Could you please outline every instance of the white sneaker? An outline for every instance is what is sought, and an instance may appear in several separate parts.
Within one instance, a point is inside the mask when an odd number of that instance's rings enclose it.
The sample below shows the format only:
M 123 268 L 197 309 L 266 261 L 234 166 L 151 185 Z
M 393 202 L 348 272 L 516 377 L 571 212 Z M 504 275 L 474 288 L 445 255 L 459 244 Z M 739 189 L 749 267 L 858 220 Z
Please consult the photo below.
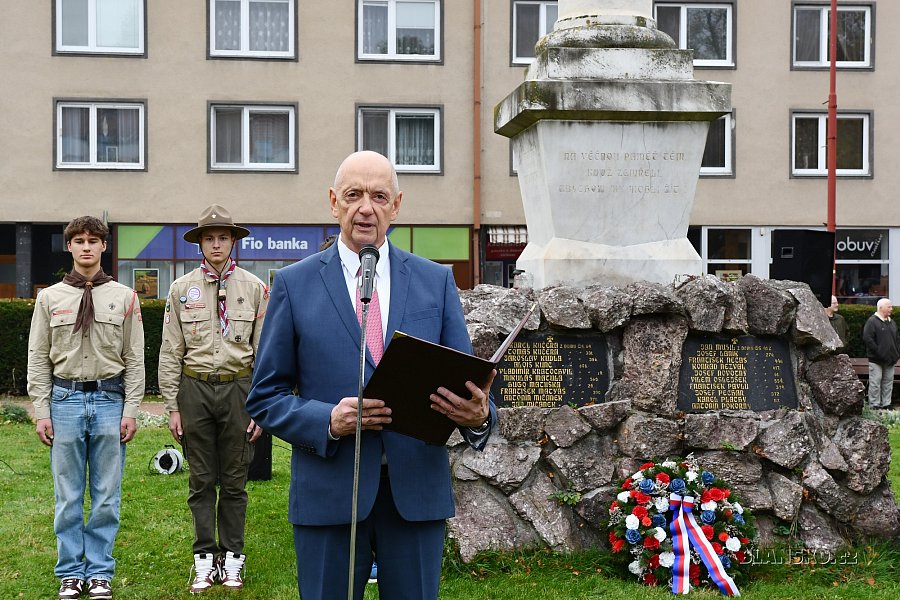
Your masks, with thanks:
M 223 587 L 231 589 L 242 589 L 243 584 L 241 575 L 245 560 L 245 554 L 236 554 L 228 550 L 220 563 L 222 582 Z
M 209 553 L 199 553 L 194 555 L 194 578 L 190 588 L 190 593 L 195 594 L 203 593 L 214 585 L 218 576 L 218 569 L 213 555 Z

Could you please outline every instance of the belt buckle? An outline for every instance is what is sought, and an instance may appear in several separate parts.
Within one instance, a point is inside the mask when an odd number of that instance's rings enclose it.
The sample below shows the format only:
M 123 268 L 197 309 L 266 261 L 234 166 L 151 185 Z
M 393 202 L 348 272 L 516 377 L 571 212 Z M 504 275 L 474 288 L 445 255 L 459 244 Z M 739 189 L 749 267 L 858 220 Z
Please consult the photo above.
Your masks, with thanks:
M 220 383 L 221 382 L 220 375 L 217 373 L 209 373 L 207 381 L 212 384 L 216 385 Z
M 82 391 L 89 392 L 95 392 L 101 389 L 101 380 L 91 380 L 82 382 Z

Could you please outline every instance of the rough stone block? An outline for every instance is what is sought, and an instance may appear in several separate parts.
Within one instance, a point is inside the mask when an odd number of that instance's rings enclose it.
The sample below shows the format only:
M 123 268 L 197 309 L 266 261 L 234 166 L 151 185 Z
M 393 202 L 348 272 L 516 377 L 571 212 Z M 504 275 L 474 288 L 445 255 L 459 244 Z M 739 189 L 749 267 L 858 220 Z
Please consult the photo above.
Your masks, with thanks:
M 480 452 L 469 448 L 464 451 L 460 463 L 466 468 L 489 480 L 507 494 L 518 487 L 528 476 L 540 457 L 541 453 L 540 447 L 533 445 L 489 444 Z
M 862 504 L 853 523 L 855 530 L 860 534 L 889 540 L 893 540 L 900 536 L 900 508 L 888 482 L 884 482 L 871 494 L 867 498 Z
M 698 413 L 685 415 L 684 429 L 684 443 L 686 448 L 693 448 L 715 450 L 723 449 L 740 450 L 746 450 L 749 445 L 756 437 L 759 431 L 759 422 L 756 414 L 748 411 L 738 411 L 730 412 L 722 411 L 714 413 Z
M 780 474 L 771 471 L 767 476 L 769 487 L 772 493 L 772 509 L 775 516 L 784 521 L 791 522 L 797 517 L 802 500 L 802 486 L 788 478 Z
M 798 525 L 800 536 L 806 548 L 815 551 L 834 553 L 842 546 L 846 545 L 846 542 L 837 531 L 829 518 L 814 506 L 807 503 L 803 503 L 799 512 Z
M 618 429 L 618 443 L 623 454 L 634 458 L 649 459 L 676 454 L 680 454 L 681 442 L 680 435 L 676 423 L 667 419 L 650 417 L 645 415 L 634 414 L 624 421 Z
M 682 302 L 688 317 L 689 326 L 692 331 L 715 333 L 721 332 L 725 321 L 725 315 L 728 308 L 729 300 L 728 287 L 719 278 L 712 275 L 705 275 L 690 281 L 676 290 L 675 294 Z
M 630 284 L 625 288 L 625 293 L 631 297 L 633 306 L 632 311 L 634 317 L 647 314 L 667 314 L 682 315 L 686 313 L 681 300 L 676 295 L 671 286 L 645 281 L 638 281 Z
M 631 297 L 620 288 L 597 285 L 583 289 L 580 297 L 589 315 L 593 327 L 597 330 L 604 333 L 623 326 L 630 319 L 633 303 Z
M 509 501 L 520 516 L 532 525 L 542 540 L 551 548 L 558 551 L 570 550 L 577 545 L 574 541 L 576 526 L 573 522 L 571 508 L 562 506 L 550 496 L 559 490 L 553 485 L 548 477 L 542 475 L 535 478 L 532 484 L 523 488 L 509 496 Z
M 579 407 L 577 410 L 581 415 L 591 426 L 596 431 L 603 431 L 616 426 L 630 414 L 631 410 L 631 401 L 619 401 L 607 402 Z
M 553 287 L 544 289 L 538 292 L 539 302 L 546 321 L 551 325 L 571 329 L 591 329 L 591 321 L 587 310 L 579 298 L 576 290 L 570 287 Z
M 498 429 L 501 436 L 511 442 L 529 441 L 536 442 L 544 435 L 544 420 L 552 409 L 533 407 L 523 407 L 519 408 L 498 408 Z
M 752 275 L 747 275 L 738 280 L 738 285 L 745 297 L 747 310 L 747 318 L 749 333 L 756 335 L 782 335 L 787 332 L 793 321 L 797 304 L 792 295 L 786 291 L 780 290 L 766 282 Z
M 733 485 L 740 484 L 754 484 L 760 481 L 762 474 L 762 467 L 759 459 L 750 453 L 723 451 L 695 452 L 695 457 L 704 470 L 710 471 L 716 476 Z
M 580 416 L 579 412 L 569 406 L 565 406 L 550 410 L 544 422 L 544 429 L 551 439 L 557 446 L 566 447 L 571 446 L 591 432 L 591 425 Z
M 835 443 L 848 466 L 845 484 L 849 489 L 862 494 L 869 494 L 879 485 L 889 469 L 891 452 L 887 429 L 882 423 L 860 417 L 852 417 L 841 422 L 834 439 Z
M 806 427 L 805 421 L 801 413 L 794 411 L 790 411 L 783 418 L 772 421 L 764 421 L 761 425 L 761 431 L 756 443 L 753 447 L 754 452 L 780 466 L 791 469 L 799 465 L 808 455 L 813 446 L 813 442 Z
M 853 520 L 856 516 L 862 501 L 861 497 L 841 486 L 816 462 L 810 462 L 803 473 L 803 484 L 812 494 L 816 505 L 839 521 L 847 523 Z
M 825 411 L 838 416 L 860 414 L 862 409 L 864 388 L 855 373 L 847 355 L 840 354 L 821 360 L 810 363 L 806 370 L 806 375 L 815 399 Z
M 547 460 L 556 470 L 563 479 L 563 486 L 570 487 L 579 492 L 584 492 L 603 485 L 609 484 L 612 478 L 614 468 L 613 463 L 613 449 L 610 439 L 592 434 L 569 448 L 559 447 L 547 456 Z
M 480 552 L 491 550 L 496 551 L 512 551 L 540 545 L 540 540 L 533 528 L 516 515 L 503 495 L 481 482 L 457 482 L 454 487 L 456 499 L 456 516 L 450 519 L 448 523 L 449 536 L 458 543 L 462 560 L 470 561 Z

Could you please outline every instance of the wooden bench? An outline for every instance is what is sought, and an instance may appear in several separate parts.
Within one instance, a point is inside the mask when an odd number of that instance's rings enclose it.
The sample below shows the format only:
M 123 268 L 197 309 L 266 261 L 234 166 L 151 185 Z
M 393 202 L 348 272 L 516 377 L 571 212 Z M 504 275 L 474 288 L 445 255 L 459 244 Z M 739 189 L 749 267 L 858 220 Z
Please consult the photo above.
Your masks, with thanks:
M 864 384 L 868 384 L 868 376 L 869 372 L 868 367 L 868 358 L 852 358 L 851 356 L 850 361 L 852 366 L 856 374 Z M 900 369 L 895 368 L 894 375 L 894 380 L 895 386 L 900 380 Z M 899 360 L 896 366 L 900 368 L 900 362 Z

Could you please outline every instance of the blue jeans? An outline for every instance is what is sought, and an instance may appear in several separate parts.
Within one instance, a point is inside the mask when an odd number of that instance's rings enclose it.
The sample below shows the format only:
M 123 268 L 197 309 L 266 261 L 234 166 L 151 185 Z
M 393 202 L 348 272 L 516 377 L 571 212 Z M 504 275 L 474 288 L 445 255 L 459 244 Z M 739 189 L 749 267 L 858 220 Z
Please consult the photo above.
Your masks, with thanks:
M 113 545 L 119 526 L 122 475 L 125 457 L 125 444 L 120 443 L 120 426 L 123 413 L 123 394 L 109 391 L 81 392 L 53 386 L 51 415 L 54 437 L 50 455 L 55 494 L 54 530 L 57 537 L 58 557 L 55 573 L 58 578 L 99 579 L 112 580 L 115 569 L 115 561 L 112 556 Z M 88 472 L 91 504 L 87 525 L 84 520 L 84 497 Z

